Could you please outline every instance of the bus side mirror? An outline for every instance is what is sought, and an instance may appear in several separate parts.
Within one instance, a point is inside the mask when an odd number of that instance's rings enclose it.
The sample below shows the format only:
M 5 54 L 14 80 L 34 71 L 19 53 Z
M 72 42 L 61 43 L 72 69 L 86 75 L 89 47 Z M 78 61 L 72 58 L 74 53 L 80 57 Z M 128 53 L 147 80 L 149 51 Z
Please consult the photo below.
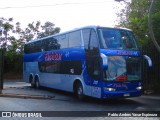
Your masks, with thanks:
M 153 68 L 152 67 L 152 61 L 150 57 L 146 55 L 143 55 L 143 58 L 147 61 L 149 69 Z
M 101 53 L 102 63 L 103 70 L 107 70 L 108 68 L 108 58 L 105 54 Z

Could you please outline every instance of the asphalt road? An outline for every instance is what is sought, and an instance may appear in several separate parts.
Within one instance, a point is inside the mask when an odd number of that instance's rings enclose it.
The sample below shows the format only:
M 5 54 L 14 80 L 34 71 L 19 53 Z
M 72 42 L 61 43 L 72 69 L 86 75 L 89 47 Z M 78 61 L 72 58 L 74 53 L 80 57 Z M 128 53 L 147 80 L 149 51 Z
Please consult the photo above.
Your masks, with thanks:
M 97 113 L 93 111 L 108 111 L 112 112 L 117 111 L 130 111 L 131 113 L 137 111 L 160 111 L 160 96 L 147 95 L 143 95 L 140 97 L 131 98 L 116 100 L 108 100 L 104 101 L 96 99 L 90 98 L 88 98 L 84 101 L 80 101 L 76 99 L 73 95 L 73 94 L 61 91 L 56 91 L 58 90 L 44 88 L 40 89 L 35 89 L 30 87 L 30 85 L 21 81 L 5 81 L 4 84 L 4 88 L 2 92 L 3 93 L 0 98 L 0 111 L 34 111 L 66 111 L 70 111 L 69 115 L 70 114 L 77 114 L 73 112 L 76 111 L 91 111 L 93 112 L 88 112 L 92 115 L 96 114 Z M 85 114 L 82 118 L 79 112 L 77 117 L 61 117 L 60 118 L 60 114 L 63 116 L 64 112 L 58 112 L 59 116 L 54 118 L 55 119 L 66 119 L 70 120 L 75 119 L 79 120 L 82 119 L 87 119 L 91 120 L 94 119 L 98 120 L 105 119 L 113 119 L 111 120 L 117 119 L 117 118 L 121 120 L 126 119 L 152 120 L 159 120 L 160 118 L 156 117 L 118 117 L 108 117 L 104 116 L 92 117 L 85 117 Z M 42 118 L 29 118 L 32 119 L 45 119 L 43 120 L 53 119 L 53 118 L 49 117 L 46 117 Z M 16 117 L 12 119 L 18 120 L 23 118 Z M 3 118 L 3 120 L 7 119 L 11 118 Z M 47 112 L 51 114 L 53 113 L 49 112 Z M 26 119 L 28 118 L 24 118 L 22 119 Z

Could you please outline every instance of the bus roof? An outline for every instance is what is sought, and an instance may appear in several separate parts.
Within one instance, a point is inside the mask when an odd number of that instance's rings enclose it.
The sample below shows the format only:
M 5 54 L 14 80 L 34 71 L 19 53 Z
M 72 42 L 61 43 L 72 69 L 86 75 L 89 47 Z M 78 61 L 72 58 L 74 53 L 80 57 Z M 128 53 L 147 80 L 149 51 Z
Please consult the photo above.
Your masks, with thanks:
M 96 25 L 98 26 L 94 25 L 90 25 L 92 26 L 86 26 L 78 28 L 73 29 L 69 31 L 64 32 L 56 34 L 55 35 L 65 34 L 66 33 L 72 32 L 83 29 L 88 28 L 96 29 L 99 28 L 104 28 L 117 29 L 121 29 L 131 31 L 130 29 L 122 27 L 108 27 L 102 26 Z M 54 35 L 53 35 L 53 36 L 54 36 Z
M 26 44 L 34 42 L 48 38 L 56 36 L 61 35 L 72 32 L 79 30 L 85 29 L 88 28 L 96 29 L 99 28 L 106 28 L 113 29 L 117 29 L 121 30 L 119 29 L 123 30 L 132 31 L 130 29 L 121 27 L 116 27 L 118 26 L 114 27 L 110 27 L 100 26 L 92 25 L 90 26 L 86 26 L 78 28 L 73 29 L 65 32 L 59 33 L 45 37 L 37 39 L 27 42 L 26 43 Z

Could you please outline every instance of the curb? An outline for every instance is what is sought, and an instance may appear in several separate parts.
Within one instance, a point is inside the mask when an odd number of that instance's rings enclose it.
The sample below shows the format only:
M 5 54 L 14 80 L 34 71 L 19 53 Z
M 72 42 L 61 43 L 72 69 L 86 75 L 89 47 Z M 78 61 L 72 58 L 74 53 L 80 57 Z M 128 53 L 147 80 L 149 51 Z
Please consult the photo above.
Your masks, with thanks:
M 0 97 L 5 97 L 18 98 L 29 99 L 27 98 L 32 99 L 52 99 L 56 97 L 54 96 L 40 95 L 34 95 L 20 94 L 12 94 L 6 93 L 8 94 L 0 94 Z

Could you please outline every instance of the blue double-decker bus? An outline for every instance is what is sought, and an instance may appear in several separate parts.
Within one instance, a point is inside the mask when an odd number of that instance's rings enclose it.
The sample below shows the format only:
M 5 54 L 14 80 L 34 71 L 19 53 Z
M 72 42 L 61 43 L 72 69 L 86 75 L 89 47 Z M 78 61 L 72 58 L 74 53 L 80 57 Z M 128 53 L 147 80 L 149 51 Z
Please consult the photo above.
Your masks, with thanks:
M 83 99 L 85 96 L 89 96 L 102 99 L 117 98 L 122 98 L 140 96 L 143 91 L 143 86 L 141 78 L 141 60 L 142 56 L 137 46 L 135 38 L 131 30 L 126 29 L 122 28 L 114 28 L 95 26 L 89 26 L 47 37 L 32 41 L 25 44 L 24 49 L 23 76 L 25 81 L 32 84 L 30 85 L 37 88 L 41 86 L 62 90 L 75 93 L 79 99 Z M 146 57 L 151 65 L 151 62 L 147 55 Z

